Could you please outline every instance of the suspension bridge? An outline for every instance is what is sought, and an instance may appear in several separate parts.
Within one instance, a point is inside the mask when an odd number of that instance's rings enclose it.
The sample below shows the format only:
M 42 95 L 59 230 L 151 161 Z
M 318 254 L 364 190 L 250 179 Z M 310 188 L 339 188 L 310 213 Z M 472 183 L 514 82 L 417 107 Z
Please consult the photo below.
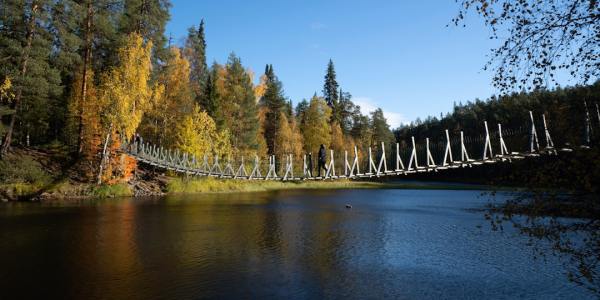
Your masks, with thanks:
M 470 167 L 478 165 L 491 164 L 547 155 L 557 155 L 561 152 L 570 152 L 575 149 L 567 143 L 562 147 L 555 147 L 548 125 L 545 113 L 541 115 L 540 137 L 536 126 L 534 115 L 530 110 L 529 115 L 529 125 L 513 129 L 503 129 L 500 123 L 492 132 L 486 120 L 483 124 L 483 134 L 476 137 L 467 137 L 461 130 L 457 137 L 451 137 L 448 130 L 444 131 L 441 140 L 432 143 L 428 137 L 419 144 L 412 136 L 409 142 L 390 144 L 380 143 L 375 160 L 371 146 L 362 153 L 355 146 L 352 152 L 335 153 L 330 148 L 326 165 L 326 172 L 321 176 L 315 176 L 310 155 L 303 155 L 300 168 L 296 168 L 293 154 L 282 156 L 282 163 L 277 163 L 275 156 L 270 156 L 263 161 L 256 155 L 249 162 L 242 157 L 236 160 L 229 159 L 223 163 L 219 161 L 219 156 L 210 157 L 206 155 L 199 159 L 195 156 L 175 150 L 165 149 L 149 143 L 139 143 L 123 144 L 123 150 L 141 162 L 156 168 L 194 176 L 207 176 L 228 179 L 263 180 L 317 180 L 356 179 L 389 176 L 398 176 L 424 172 L 438 172 L 449 169 Z M 590 115 L 586 105 L 585 142 L 578 148 L 589 149 L 591 128 Z M 598 121 L 600 124 L 600 113 L 597 106 Z

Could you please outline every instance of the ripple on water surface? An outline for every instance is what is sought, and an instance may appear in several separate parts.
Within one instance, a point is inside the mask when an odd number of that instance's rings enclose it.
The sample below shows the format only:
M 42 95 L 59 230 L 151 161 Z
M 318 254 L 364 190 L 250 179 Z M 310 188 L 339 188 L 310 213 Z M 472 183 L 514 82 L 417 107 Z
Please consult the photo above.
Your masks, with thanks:
M 160 199 L 130 199 L 52 204 L 10 204 L 0 206 L 0 286 L 3 298 L 31 298 L 37 296 L 48 298 L 111 299 L 185 298 L 329 298 L 482 299 L 548 298 L 579 299 L 594 298 L 587 291 L 568 282 L 560 261 L 554 257 L 534 261 L 531 249 L 526 246 L 526 238 L 509 229 L 504 232 L 492 232 L 479 209 L 489 201 L 477 191 L 410 190 L 344 190 L 339 191 L 304 191 L 171 197 Z

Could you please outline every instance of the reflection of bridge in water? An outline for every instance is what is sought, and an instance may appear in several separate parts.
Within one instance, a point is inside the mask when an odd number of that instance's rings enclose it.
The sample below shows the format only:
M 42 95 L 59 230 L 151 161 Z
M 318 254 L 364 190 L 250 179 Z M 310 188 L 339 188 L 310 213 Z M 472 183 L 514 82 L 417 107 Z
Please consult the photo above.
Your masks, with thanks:
M 467 137 L 461 130 L 458 137 L 451 138 L 447 129 L 442 141 L 432 143 L 427 137 L 423 144 L 417 144 L 413 136 L 409 145 L 401 148 L 399 143 L 395 143 L 395 149 L 387 149 L 383 142 L 378 150 L 377 158 L 373 160 L 373 152 L 370 146 L 362 155 L 355 146 L 350 156 L 347 150 L 335 157 L 333 150 L 329 150 L 327 169 L 324 176 L 318 177 L 313 174 L 312 162 L 308 161 L 305 154 L 303 158 L 301 176 L 296 172 L 292 154 L 283 156 L 283 166 L 278 175 L 276 156 L 268 156 L 268 164 L 263 164 L 257 155 L 250 163 L 242 157 L 238 160 L 228 160 L 222 166 L 218 156 L 212 157 L 205 156 L 200 160 L 186 153 L 164 149 L 148 143 L 126 145 L 124 150 L 139 161 L 161 169 L 197 176 L 207 176 L 230 179 L 267 180 L 295 180 L 352 179 L 404 175 L 425 172 L 436 172 L 449 169 L 467 167 L 541 156 L 542 155 L 557 155 L 561 152 L 571 152 L 575 148 L 567 143 L 562 147 L 555 147 L 547 124 L 545 114 L 541 116 L 542 138 L 538 138 L 538 134 L 533 113 L 529 112 L 530 124 L 514 129 L 503 129 L 501 124 L 497 124 L 497 129 L 491 132 L 486 121 L 484 125 L 484 134 L 474 138 Z M 585 142 L 580 148 L 589 149 L 591 126 L 590 117 L 586 107 Z M 336 164 L 336 158 L 343 165 Z M 542 139 L 543 146 L 539 146 Z M 598 117 L 600 123 L 600 112 Z

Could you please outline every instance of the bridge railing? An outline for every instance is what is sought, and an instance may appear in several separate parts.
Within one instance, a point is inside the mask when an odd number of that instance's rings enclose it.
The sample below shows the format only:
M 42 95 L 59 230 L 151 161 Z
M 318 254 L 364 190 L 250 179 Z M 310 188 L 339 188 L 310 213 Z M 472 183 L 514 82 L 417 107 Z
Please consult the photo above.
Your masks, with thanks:
M 281 157 L 271 156 L 262 159 L 258 157 L 223 158 L 218 156 L 208 156 L 198 157 L 172 149 L 165 149 L 146 142 L 136 141 L 129 144 L 123 143 L 123 150 L 141 161 L 159 168 L 196 176 L 210 176 L 235 179 L 278 180 L 357 178 L 408 174 L 416 172 L 438 171 L 448 168 L 469 166 L 478 164 L 489 163 L 544 154 L 556 154 L 559 149 L 569 151 L 568 146 L 555 147 L 555 141 L 565 139 L 561 138 L 556 139 L 551 133 L 551 125 L 543 114 L 535 118 L 530 112 L 528 125 L 508 129 L 499 124 L 482 124 L 479 135 L 466 135 L 462 132 L 446 130 L 434 139 L 425 138 L 418 140 L 413 137 L 406 137 L 393 144 L 380 143 L 363 149 L 357 148 L 341 151 L 328 150 L 327 172 L 317 179 L 316 174 L 318 165 L 314 155 L 311 170 L 308 156 L 298 157 L 287 155 Z M 589 143 L 591 129 L 591 120 L 589 116 L 586 120 L 587 139 L 583 141 Z M 600 126 L 600 111 L 598 111 L 598 122 Z

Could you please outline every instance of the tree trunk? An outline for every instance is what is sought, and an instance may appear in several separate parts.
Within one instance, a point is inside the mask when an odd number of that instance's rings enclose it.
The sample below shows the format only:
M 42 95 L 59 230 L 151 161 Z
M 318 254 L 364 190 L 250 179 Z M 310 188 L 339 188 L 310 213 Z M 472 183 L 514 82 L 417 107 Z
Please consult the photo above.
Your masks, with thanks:
M 104 144 L 101 158 L 98 175 L 97 178 L 97 183 L 99 186 L 102 182 L 102 176 L 104 164 L 106 159 L 108 142 L 109 142 L 112 129 L 112 123 L 109 128 L 109 132 L 107 134 L 106 139 Z
M 27 72 L 27 67 L 32 41 L 34 34 L 35 26 L 36 14 L 38 10 L 38 6 L 37 1 L 33 1 L 31 5 L 31 15 L 27 26 L 26 41 L 26 45 L 22 52 L 22 60 L 21 77 L 23 80 Z M 9 151 L 17 115 L 21 100 L 22 96 L 23 89 L 22 82 L 18 87 L 16 96 L 12 106 L 14 112 L 11 116 L 8 128 L 3 141 L 2 147 L 0 151 L 0 158 L 4 155 Z
M 87 5 L 86 27 L 85 30 L 85 43 L 83 65 L 82 76 L 82 84 L 80 101 L 79 106 L 79 125 L 78 132 L 79 130 L 78 143 L 78 155 L 81 155 L 83 151 L 83 143 L 84 111 L 84 107 L 87 100 L 87 75 L 90 62 L 91 58 L 92 27 L 93 11 L 92 2 L 88 0 Z

